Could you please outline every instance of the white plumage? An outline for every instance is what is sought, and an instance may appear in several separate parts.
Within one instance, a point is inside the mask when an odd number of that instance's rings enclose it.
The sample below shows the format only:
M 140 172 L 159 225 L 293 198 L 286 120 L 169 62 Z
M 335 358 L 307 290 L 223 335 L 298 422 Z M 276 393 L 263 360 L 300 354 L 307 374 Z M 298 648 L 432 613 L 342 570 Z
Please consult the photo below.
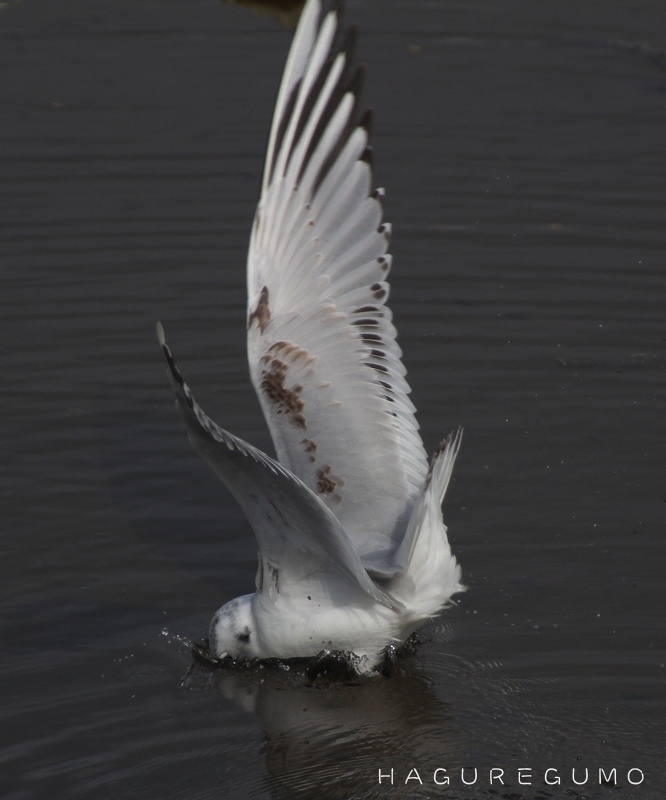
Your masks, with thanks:
M 323 12 L 321 0 L 307 0 L 283 74 L 270 134 L 261 192 L 251 236 L 248 258 L 248 353 L 250 373 L 277 451 L 277 462 L 217 426 L 199 408 L 177 370 L 159 324 L 158 332 L 193 446 L 208 461 L 242 506 L 258 538 L 259 562 L 256 591 L 223 606 L 211 621 L 210 648 L 215 657 L 253 658 L 314 656 L 326 649 L 355 653 L 360 670 L 370 670 L 381 660 L 387 645 L 401 643 L 424 620 L 441 610 L 460 586 L 460 570 L 450 550 L 440 509 L 460 444 L 461 432 L 442 443 L 429 471 L 387 302 L 390 226 L 382 221 L 383 190 L 371 191 L 370 112 L 357 119 L 362 68 L 352 69 L 353 30 L 337 45 L 338 12 Z

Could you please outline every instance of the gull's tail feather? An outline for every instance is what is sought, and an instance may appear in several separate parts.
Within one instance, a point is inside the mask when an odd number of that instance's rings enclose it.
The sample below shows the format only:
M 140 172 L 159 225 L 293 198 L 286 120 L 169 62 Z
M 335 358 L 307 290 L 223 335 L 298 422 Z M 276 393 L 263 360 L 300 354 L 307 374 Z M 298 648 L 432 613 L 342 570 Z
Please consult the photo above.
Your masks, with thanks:
M 461 570 L 452 554 L 442 516 L 441 506 L 450 481 L 453 468 L 462 441 L 462 429 L 460 428 L 442 442 L 432 461 L 424 489 L 412 512 L 406 534 L 395 559 L 402 565 L 402 572 L 390 585 L 391 592 L 409 608 L 415 621 L 433 616 L 446 606 L 452 595 L 466 588 L 460 583 Z
M 455 461 L 459 451 L 462 439 L 463 430 L 460 426 L 456 431 L 451 433 L 446 439 L 441 442 L 438 450 L 433 456 L 428 475 L 428 483 L 440 505 L 442 504 L 450 481 Z

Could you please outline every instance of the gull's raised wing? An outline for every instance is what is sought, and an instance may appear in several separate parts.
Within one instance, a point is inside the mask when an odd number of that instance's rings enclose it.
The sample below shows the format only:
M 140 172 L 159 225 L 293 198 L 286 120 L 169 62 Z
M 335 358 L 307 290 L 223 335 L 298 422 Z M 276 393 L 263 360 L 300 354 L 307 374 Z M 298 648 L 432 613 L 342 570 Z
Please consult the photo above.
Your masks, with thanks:
M 302 15 L 284 72 L 271 129 L 261 195 L 254 222 L 248 256 L 248 352 L 251 377 L 264 411 L 280 462 L 298 476 L 330 508 L 350 536 L 366 567 L 381 577 L 396 572 L 391 559 L 404 534 L 411 508 L 427 476 L 427 460 L 419 434 L 387 300 L 389 288 L 386 280 L 391 261 L 387 251 L 391 226 L 382 222 L 382 189 L 371 193 L 370 112 L 358 120 L 358 99 L 363 69 L 352 70 L 353 28 L 341 44 L 336 44 L 338 12 L 323 13 L 320 0 L 308 0 Z
M 287 469 L 254 447 L 216 425 L 197 404 L 177 368 L 164 336 L 163 327 L 158 323 L 157 332 L 168 366 L 169 376 L 194 449 L 206 460 L 232 493 L 243 509 L 255 533 L 259 548 L 259 568 L 257 588 L 270 594 L 278 592 L 284 596 L 304 594 L 309 581 L 321 584 L 328 595 L 337 593 L 347 597 L 352 594 L 361 592 L 387 607 L 396 609 L 401 606 L 379 589 L 366 572 L 348 535 L 324 503 Z

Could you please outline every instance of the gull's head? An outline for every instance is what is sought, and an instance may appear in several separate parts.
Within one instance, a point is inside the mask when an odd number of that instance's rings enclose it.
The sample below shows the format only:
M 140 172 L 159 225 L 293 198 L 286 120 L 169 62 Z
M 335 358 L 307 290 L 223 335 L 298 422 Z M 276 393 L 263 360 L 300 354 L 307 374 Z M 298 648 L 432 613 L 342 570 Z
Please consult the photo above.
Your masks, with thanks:
M 211 621 L 209 631 L 209 645 L 211 653 L 215 658 L 220 659 L 230 656 L 234 658 L 248 659 L 257 658 L 257 638 L 251 605 L 252 595 L 245 595 L 232 600 L 223 606 L 216 612 Z

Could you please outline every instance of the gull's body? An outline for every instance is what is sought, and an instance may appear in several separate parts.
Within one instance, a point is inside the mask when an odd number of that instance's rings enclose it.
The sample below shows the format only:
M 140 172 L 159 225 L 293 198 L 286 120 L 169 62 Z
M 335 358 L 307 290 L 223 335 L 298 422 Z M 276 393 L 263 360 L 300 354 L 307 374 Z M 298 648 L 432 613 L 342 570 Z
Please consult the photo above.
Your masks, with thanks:
M 337 12 L 322 13 L 320 0 L 307 1 L 285 68 L 270 134 L 261 194 L 251 235 L 248 259 L 248 353 L 251 377 L 277 450 L 277 462 L 215 425 L 196 404 L 176 368 L 160 327 L 160 337 L 192 443 L 237 498 L 253 527 L 259 547 L 256 591 L 222 606 L 210 624 L 210 650 L 215 657 L 254 658 L 315 656 L 324 649 L 352 652 L 361 658 L 361 670 L 377 665 L 388 645 L 400 643 L 424 620 L 436 614 L 461 587 L 459 569 L 448 544 L 441 507 L 460 442 L 460 433 L 441 445 L 429 469 L 387 305 L 390 227 L 382 221 L 382 189 L 371 193 L 369 114 L 356 121 L 362 71 L 351 72 L 352 36 L 336 47 Z

